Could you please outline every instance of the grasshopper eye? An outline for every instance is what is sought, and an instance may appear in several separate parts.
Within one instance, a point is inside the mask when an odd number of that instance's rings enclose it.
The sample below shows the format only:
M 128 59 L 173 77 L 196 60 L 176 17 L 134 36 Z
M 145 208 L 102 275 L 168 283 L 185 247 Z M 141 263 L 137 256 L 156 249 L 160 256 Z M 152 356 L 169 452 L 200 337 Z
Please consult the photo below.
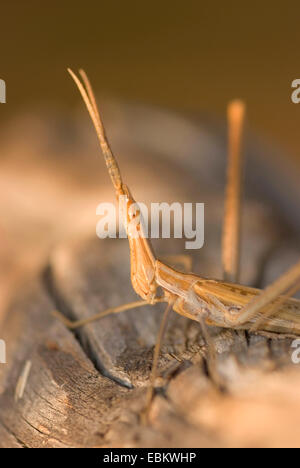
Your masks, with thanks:
M 138 209 L 134 210 L 130 209 L 129 212 L 129 217 L 130 221 L 135 219 L 138 218 L 139 218 L 140 214 L 140 210 Z

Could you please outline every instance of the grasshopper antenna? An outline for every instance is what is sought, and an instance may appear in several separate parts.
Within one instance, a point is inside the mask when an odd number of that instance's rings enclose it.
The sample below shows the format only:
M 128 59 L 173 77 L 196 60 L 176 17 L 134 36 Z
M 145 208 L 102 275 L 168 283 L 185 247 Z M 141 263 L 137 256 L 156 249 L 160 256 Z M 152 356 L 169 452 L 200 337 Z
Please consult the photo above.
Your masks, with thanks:
M 241 146 L 245 112 L 245 105 L 243 101 L 239 100 L 234 100 L 229 103 L 227 111 L 228 121 L 228 161 L 227 178 L 225 202 L 225 212 L 223 228 L 222 245 L 222 257 L 224 276 L 224 280 L 237 283 L 239 279 L 240 261 L 240 242 L 241 220 L 241 193 L 242 165 Z
M 109 174 L 117 194 L 123 194 L 123 184 L 118 164 L 110 147 L 98 109 L 92 87 L 86 74 L 83 69 L 79 72 L 84 84 L 84 86 L 72 70 L 68 67 L 68 71 L 76 84 L 83 99 L 88 111 L 95 128 L 98 138 L 104 157 Z
M 87 93 L 94 110 L 96 116 L 98 120 L 102 125 L 102 129 L 103 133 L 105 133 L 103 125 L 101 121 L 100 115 L 98 109 L 97 102 L 96 104 L 95 94 L 89 79 L 86 73 L 83 69 L 79 69 L 79 73 L 85 86 Z

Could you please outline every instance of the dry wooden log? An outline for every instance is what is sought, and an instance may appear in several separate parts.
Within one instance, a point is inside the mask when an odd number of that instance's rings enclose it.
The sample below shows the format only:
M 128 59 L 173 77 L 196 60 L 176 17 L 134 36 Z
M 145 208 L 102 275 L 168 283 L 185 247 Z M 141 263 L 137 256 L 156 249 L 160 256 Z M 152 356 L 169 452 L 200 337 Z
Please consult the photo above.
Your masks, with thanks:
M 151 412 L 151 427 L 142 427 L 139 421 L 139 412 L 144 405 L 145 389 L 148 384 L 154 342 L 160 315 L 159 307 L 150 306 L 106 317 L 73 333 L 50 314 L 56 306 L 71 318 L 84 318 L 103 308 L 135 298 L 129 280 L 127 240 L 78 241 L 57 248 L 39 282 L 27 286 L 9 312 L 5 325 L 4 337 L 8 345 L 8 365 L 1 367 L 0 419 L 2 428 L 1 446 L 21 445 L 30 447 L 107 446 L 217 446 L 286 445 L 299 443 L 297 430 L 300 399 L 294 387 L 300 379 L 299 369 L 290 368 L 290 339 L 270 338 L 226 330 L 211 330 L 218 354 L 218 368 L 226 383 L 226 393 L 220 394 L 207 376 L 205 362 L 206 349 L 198 325 L 174 314 L 170 323 L 160 359 L 161 390 L 156 397 Z M 23 397 L 17 403 L 14 398 L 17 380 L 26 360 L 30 360 L 32 365 Z M 267 428 L 266 434 L 262 429 L 260 413 L 263 409 L 266 413 L 263 426 Z M 238 430 L 239 422 L 243 430 Z

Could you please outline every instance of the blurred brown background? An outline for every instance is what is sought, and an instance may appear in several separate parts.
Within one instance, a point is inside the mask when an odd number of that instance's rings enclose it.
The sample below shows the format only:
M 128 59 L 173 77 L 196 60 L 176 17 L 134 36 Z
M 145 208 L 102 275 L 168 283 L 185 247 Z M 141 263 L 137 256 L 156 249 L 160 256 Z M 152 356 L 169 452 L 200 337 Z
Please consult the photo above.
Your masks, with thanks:
M 279 2 L 241 2 L 157 1 L 145 2 L 127 0 L 111 2 L 97 1 L 52 1 L 50 5 L 33 0 L 1 3 L 1 60 L 0 77 L 7 81 L 7 104 L 0 107 L 1 126 L 9 118 L 20 111 L 36 104 L 57 105 L 67 108 L 78 103 L 78 98 L 65 72 L 67 66 L 86 68 L 101 93 L 118 98 L 125 98 L 182 110 L 203 111 L 222 115 L 229 99 L 236 96 L 245 98 L 248 104 L 249 118 L 254 128 L 296 157 L 300 155 L 300 141 L 297 130 L 300 123 L 300 105 L 291 104 L 291 81 L 299 76 L 299 23 L 300 3 L 295 1 Z

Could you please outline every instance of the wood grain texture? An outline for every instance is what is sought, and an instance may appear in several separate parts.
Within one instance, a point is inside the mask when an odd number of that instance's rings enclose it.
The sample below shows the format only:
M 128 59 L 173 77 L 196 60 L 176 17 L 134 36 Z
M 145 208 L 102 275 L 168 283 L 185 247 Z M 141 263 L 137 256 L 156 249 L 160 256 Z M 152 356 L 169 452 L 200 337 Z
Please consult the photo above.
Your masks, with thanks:
M 273 338 L 228 330 L 210 329 L 218 354 L 218 369 L 226 384 L 226 391 L 220 394 L 206 373 L 206 349 L 198 324 L 173 314 L 168 329 L 159 364 L 160 377 L 157 383 L 161 388 L 154 400 L 150 415 L 150 427 L 142 427 L 138 417 L 145 400 L 145 393 L 149 380 L 153 347 L 161 312 L 158 307 L 151 306 L 106 317 L 73 333 L 50 314 L 56 306 L 71 318 L 83 318 L 105 307 L 135 298 L 129 283 L 128 247 L 125 240 L 84 240 L 55 249 L 47 269 L 35 283 L 27 285 L 11 307 L 4 326 L 4 337 L 8 344 L 8 364 L 1 367 L 0 425 L 2 446 L 50 447 L 129 446 L 169 446 L 173 447 L 279 445 L 299 444 L 297 427 L 299 416 L 300 399 L 296 390 L 300 380 L 300 371 L 290 365 L 290 340 Z M 14 394 L 17 379 L 27 358 L 33 361 L 23 398 L 15 403 Z M 267 415 L 262 419 L 260 415 L 262 411 Z

